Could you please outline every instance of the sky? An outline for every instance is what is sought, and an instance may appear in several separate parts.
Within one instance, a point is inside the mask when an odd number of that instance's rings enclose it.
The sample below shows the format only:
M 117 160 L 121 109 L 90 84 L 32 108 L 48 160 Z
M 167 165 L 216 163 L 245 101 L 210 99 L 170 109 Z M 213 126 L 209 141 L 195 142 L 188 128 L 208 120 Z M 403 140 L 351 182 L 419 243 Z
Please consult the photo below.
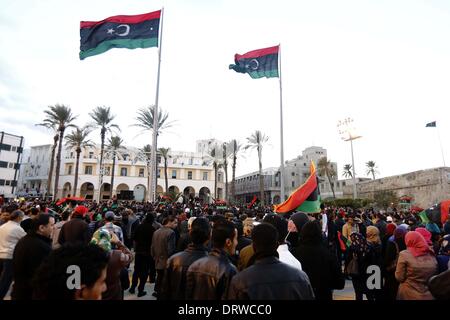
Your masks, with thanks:
M 363 137 L 354 141 L 355 165 L 357 176 L 366 177 L 365 162 L 376 161 L 380 177 L 443 166 L 438 134 L 441 138 L 445 159 L 450 164 L 450 110 L 450 2 L 442 0 L 339 0 L 296 1 L 278 0 L 175 0 L 161 1 L 139 0 L 0 0 L 0 131 L 25 136 L 25 147 L 52 143 L 52 133 L 34 125 L 42 121 L 46 107 L 59 103 L 69 105 L 78 117 L 75 123 L 82 126 L 89 121 L 89 112 L 97 106 L 110 106 L 122 131 L 121 136 L 127 145 L 138 147 L 151 143 L 151 134 L 133 126 L 138 109 L 155 103 L 158 49 L 116 49 L 79 61 L 79 21 L 96 21 L 119 14 L 134 15 L 164 9 L 159 105 L 175 122 L 174 126 L 161 134 L 158 145 L 181 151 L 195 151 L 195 140 L 213 137 L 223 141 L 237 139 L 244 143 L 253 131 L 260 130 L 269 136 L 269 143 L 263 150 L 263 167 L 280 166 L 279 78 L 255 79 L 228 69 L 228 65 L 234 62 L 234 54 L 281 44 L 281 68 L 283 92 L 284 130 L 284 160 L 296 158 L 305 148 L 314 145 L 326 148 L 330 160 L 338 163 L 338 173 L 341 178 L 344 164 L 351 163 L 350 143 L 341 139 L 337 126 L 339 120 L 352 117 L 357 132 Z M 258 170 L 258 159 L 255 151 L 238 159 L 237 175 Z M 437 128 L 425 128 L 425 124 L 437 120 Z M 99 132 L 93 132 L 90 138 L 99 143 Z

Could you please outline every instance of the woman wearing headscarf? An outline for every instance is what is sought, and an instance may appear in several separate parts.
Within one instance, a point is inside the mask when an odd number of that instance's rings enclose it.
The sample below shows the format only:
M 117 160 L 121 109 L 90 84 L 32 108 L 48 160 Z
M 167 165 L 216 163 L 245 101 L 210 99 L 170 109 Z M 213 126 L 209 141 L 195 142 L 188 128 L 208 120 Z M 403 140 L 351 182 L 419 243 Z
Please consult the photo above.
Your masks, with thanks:
M 423 236 L 419 232 L 411 231 L 405 235 L 405 242 L 407 249 L 400 252 L 395 273 L 395 277 L 400 283 L 397 295 L 397 300 L 432 300 L 434 299 L 428 288 L 428 280 L 438 272 L 438 266 L 436 258 L 433 251 L 431 250 Z
M 383 299 L 387 300 L 392 301 L 396 300 L 398 288 L 399 284 L 395 277 L 395 272 L 400 251 L 406 250 L 406 245 L 404 239 L 408 229 L 399 226 L 399 227 L 395 229 L 394 233 L 388 240 L 386 245 L 386 249 L 384 257 L 383 269 L 384 283 L 384 290 Z
M 352 282 L 354 288 L 356 300 L 363 300 L 363 296 L 366 292 L 366 282 L 367 276 L 366 272 L 367 268 L 367 264 L 366 262 L 369 251 L 368 245 L 365 237 L 359 233 L 355 232 L 350 235 L 351 244 L 348 250 L 346 259 L 345 264 L 345 268 L 347 275 L 351 276 Z
M 380 237 L 380 233 L 379 229 L 375 226 L 368 226 L 366 230 L 366 234 L 368 247 L 368 253 L 366 261 L 367 266 L 377 266 L 381 270 L 383 262 L 382 249 L 382 245 Z M 367 288 L 366 295 L 368 300 L 379 300 L 381 297 L 381 288 L 379 289 L 374 288 L 372 289 Z
M 123 300 L 123 292 L 121 284 L 121 279 L 120 277 L 122 269 L 126 268 L 128 264 L 132 261 L 133 257 L 132 252 L 128 250 L 115 234 L 105 229 L 98 229 L 94 234 L 91 243 L 97 245 L 108 253 L 109 258 L 106 281 L 107 289 L 102 295 L 102 300 Z M 115 245 L 116 249 L 112 249 L 112 245 Z
M 386 232 L 382 239 L 382 255 L 384 258 L 388 244 L 389 239 L 392 235 L 393 237 L 394 232 L 397 228 L 397 226 L 393 223 L 388 223 L 386 226 Z
M 301 262 L 303 271 L 305 271 L 309 278 L 317 301 L 332 300 L 333 296 L 333 289 L 343 290 L 345 284 L 345 280 L 336 258 L 324 244 L 322 240 L 321 224 L 317 221 L 310 221 L 303 226 L 300 233 L 300 239 L 298 247 L 294 250 L 294 256 Z

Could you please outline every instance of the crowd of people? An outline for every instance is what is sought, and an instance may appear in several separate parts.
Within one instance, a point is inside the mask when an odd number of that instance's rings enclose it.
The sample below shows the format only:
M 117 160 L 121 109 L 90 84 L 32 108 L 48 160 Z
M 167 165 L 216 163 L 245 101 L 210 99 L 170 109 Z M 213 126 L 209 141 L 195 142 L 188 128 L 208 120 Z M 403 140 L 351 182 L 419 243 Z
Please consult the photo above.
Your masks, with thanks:
M 145 286 L 148 281 L 155 284 L 152 295 L 161 300 L 333 300 L 333 290 L 343 290 L 346 280 L 352 281 L 356 300 L 419 300 L 450 299 L 450 219 L 441 225 L 430 222 L 422 223 L 414 213 L 392 211 L 388 213 L 371 209 L 353 210 L 349 208 L 322 207 L 321 213 L 294 212 L 282 215 L 274 213 L 271 207 L 249 208 L 242 206 L 217 207 L 194 202 L 184 203 L 117 201 L 68 201 L 59 206 L 54 202 L 35 199 L 3 204 L 0 217 L 0 299 L 4 299 L 10 291 L 11 300 L 52 299 L 87 299 L 122 300 L 126 291 L 139 297 L 146 296 Z

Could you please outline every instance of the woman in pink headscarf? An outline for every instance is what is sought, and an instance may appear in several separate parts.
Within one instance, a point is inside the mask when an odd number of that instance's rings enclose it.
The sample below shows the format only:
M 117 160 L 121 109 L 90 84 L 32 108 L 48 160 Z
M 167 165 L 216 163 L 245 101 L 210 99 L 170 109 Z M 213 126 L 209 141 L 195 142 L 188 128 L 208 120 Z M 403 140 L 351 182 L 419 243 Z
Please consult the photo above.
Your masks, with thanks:
M 397 295 L 397 300 L 432 300 L 434 299 L 427 285 L 429 279 L 438 272 L 438 267 L 436 258 L 422 235 L 415 231 L 409 231 L 405 237 L 405 241 L 407 249 L 400 252 L 395 273 L 395 277 L 400 284 Z

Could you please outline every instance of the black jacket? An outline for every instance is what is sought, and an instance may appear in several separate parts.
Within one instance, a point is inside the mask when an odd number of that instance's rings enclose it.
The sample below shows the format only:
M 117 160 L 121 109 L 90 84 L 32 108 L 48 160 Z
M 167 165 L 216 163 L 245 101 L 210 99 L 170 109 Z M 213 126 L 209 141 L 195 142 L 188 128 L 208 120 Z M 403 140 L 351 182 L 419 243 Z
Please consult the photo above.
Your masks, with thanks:
M 151 252 L 152 240 L 155 229 L 152 224 L 143 222 L 142 224 L 138 225 L 134 233 L 133 237 L 135 248 L 136 254 L 142 254 L 140 255 L 150 256 Z
M 213 249 L 209 255 L 196 261 L 189 267 L 187 272 L 186 295 L 186 300 L 217 300 L 226 299 L 232 277 L 237 273 L 236 267 L 231 263 L 227 253 L 222 250 L 217 249 Z
M 276 257 L 266 257 L 255 261 L 257 262 L 233 277 L 229 290 L 228 299 L 233 300 L 314 300 L 314 293 L 310 283 L 308 277 L 304 272 L 299 270 L 279 261 Z
M 90 236 L 89 225 L 83 220 L 79 218 L 73 218 L 67 222 L 63 225 L 59 234 L 58 243 L 63 246 L 65 243 L 75 243 L 80 242 L 86 244 L 91 240 Z
M 444 272 L 430 278 L 428 285 L 430 291 L 435 298 L 439 300 L 450 300 L 450 270 L 448 270 Z
M 14 300 L 31 300 L 33 291 L 32 286 L 32 279 L 43 260 L 49 255 L 52 249 L 52 239 L 34 233 L 30 233 L 20 239 L 16 246 L 13 254 L 14 282 L 11 297 Z
M 191 242 L 190 234 L 188 233 L 182 233 L 179 238 L 177 244 L 177 252 L 182 252 L 187 249 L 189 245 Z
M 167 262 L 167 267 L 164 275 L 161 293 L 161 300 L 184 300 L 186 293 L 186 276 L 188 268 L 196 261 L 207 256 L 208 252 L 205 246 L 197 246 L 190 244 L 186 250 L 178 253 L 170 257 Z
M 302 266 L 302 270 L 308 275 L 317 300 L 332 300 L 332 293 L 333 289 L 343 289 L 345 285 L 345 280 L 335 255 L 331 254 L 331 251 L 323 245 L 321 238 L 321 230 L 319 225 L 314 222 L 309 222 L 302 228 L 299 246 L 295 249 L 293 254 L 300 262 Z

